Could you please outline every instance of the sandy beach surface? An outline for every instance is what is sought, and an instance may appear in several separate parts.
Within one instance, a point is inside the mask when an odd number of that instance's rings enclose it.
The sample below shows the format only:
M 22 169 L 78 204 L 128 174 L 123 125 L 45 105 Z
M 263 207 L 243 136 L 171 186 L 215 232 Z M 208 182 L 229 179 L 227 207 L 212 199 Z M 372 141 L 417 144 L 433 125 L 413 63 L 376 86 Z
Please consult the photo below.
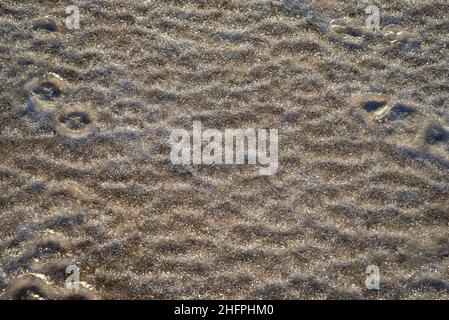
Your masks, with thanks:
M 0 0 L 0 299 L 449 299 L 449 2 L 436 0 L 360 1 L 290 0 L 185 0 L 147 1 L 113 0 L 50 1 Z M 173 164 L 170 158 L 172 129 L 184 128 L 190 132 L 194 121 L 200 121 L 204 129 L 259 128 L 278 129 L 278 169 L 273 175 L 257 175 L 259 164 L 231 165 Z M 367 29 L 365 7 L 377 5 L 380 15 L 380 30 Z M 81 14 L 79 28 L 68 28 L 66 6 L 77 5 Z M 371 266 L 378 268 L 379 289 L 369 288 L 366 271 Z M 68 286 L 67 280 L 75 266 L 79 272 L 78 290 Z

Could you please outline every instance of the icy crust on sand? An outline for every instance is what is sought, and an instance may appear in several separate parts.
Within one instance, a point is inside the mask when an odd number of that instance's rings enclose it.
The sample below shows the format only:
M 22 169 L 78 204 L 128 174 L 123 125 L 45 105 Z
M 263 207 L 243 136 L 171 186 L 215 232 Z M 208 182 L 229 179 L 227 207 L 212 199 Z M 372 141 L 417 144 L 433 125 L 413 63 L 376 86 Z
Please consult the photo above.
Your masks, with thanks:
M 449 190 L 448 19 L 449 5 L 443 1 L 379 1 L 381 29 L 375 33 L 364 27 L 365 9 L 371 2 L 235 0 L 199 1 L 84 1 L 79 4 L 82 15 L 80 30 L 69 30 L 64 26 L 65 7 L 52 1 L 2 1 L 0 5 L 1 126 L 0 135 L 0 299 L 128 298 L 132 299 L 251 298 L 317 298 L 340 299 L 409 298 L 413 299 L 448 298 L 449 278 Z M 257 177 L 252 166 L 217 166 L 171 165 L 169 139 L 172 128 L 190 128 L 196 119 L 206 128 L 279 128 L 279 171 L 272 177 Z M 365 288 L 366 267 L 377 264 L 381 273 L 381 290 L 371 291 Z M 75 291 L 65 288 L 66 268 L 71 265 L 80 267 L 80 290 Z

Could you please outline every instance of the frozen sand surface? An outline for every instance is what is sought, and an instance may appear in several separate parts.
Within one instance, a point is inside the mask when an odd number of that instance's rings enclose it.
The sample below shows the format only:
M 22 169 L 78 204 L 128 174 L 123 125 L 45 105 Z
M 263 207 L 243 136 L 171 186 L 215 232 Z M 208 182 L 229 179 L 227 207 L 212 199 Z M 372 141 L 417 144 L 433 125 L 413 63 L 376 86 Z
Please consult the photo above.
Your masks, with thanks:
M 62 1 L 1 1 L 0 8 L 1 123 L 0 206 L 0 298 L 69 298 L 73 294 L 64 289 L 65 267 L 74 263 L 80 268 L 83 289 L 77 297 L 102 298 L 449 298 L 449 157 L 448 52 L 449 6 L 446 1 L 376 1 L 381 11 L 381 28 L 395 24 L 376 34 L 364 28 L 364 8 L 372 3 L 364 0 L 352 5 L 331 1 L 79 1 L 82 17 L 80 30 L 67 30 L 64 25 L 66 3 Z M 205 128 L 279 128 L 279 171 L 272 177 L 256 177 L 253 166 L 171 166 L 169 138 L 171 128 L 191 128 L 193 120 L 200 120 Z M 381 291 L 365 290 L 366 266 L 378 265 L 381 272 Z

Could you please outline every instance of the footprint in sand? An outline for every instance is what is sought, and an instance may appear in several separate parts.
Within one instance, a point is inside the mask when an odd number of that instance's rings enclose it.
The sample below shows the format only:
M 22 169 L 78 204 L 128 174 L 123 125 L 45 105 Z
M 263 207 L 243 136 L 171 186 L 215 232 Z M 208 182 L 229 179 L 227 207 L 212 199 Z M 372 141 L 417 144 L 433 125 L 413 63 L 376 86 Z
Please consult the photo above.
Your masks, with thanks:
M 383 38 L 391 43 L 401 42 L 402 43 L 411 43 L 418 44 L 422 42 L 422 37 L 418 32 L 408 29 L 396 24 L 392 24 L 385 27 L 382 31 Z
M 423 138 L 426 143 L 432 145 L 436 145 L 444 143 L 449 141 L 449 131 L 442 126 L 441 124 L 435 121 L 431 121 L 433 122 L 428 123 L 423 133 Z
M 32 24 L 32 28 L 33 30 L 41 32 L 41 31 L 46 32 L 56 32 L 60 29 L 59 28 L 56 22 L 48 17 L 43 17 L 45 18 L 36 19 Z
M 96 116 L 87 106 L 79 106 L 67 105 L 65 97 L 68 92 L 68 82 L 58 75 L 53 73 L 50 73 L 40 79 L 31 81 L 26 86 L 26 91 L 28 95 L 30 104 L 30 108 L 36 116 L 36 120 L 40 121 L 48 127 L 52 128 L 60 137 L 78 140 L 91 136 L 95 131 Z
M 15 300 L 34 300 L 55 299 L 56 297 L 52 288 L 47 283 L 44 276 L 36 275 L 32 274 L 28 274 L 17 278 L 12 280 L 9 284 L 7 290 L 8 296 Z
M 387 105 L 391 99 L 390 97 L 385 95 L 379 94 L 372 94 L 370 95 L 365 95 L 354 99 L 354 104 L 359 106 L 368 113 L 377 112 L 383 108 Z
M 440 122 L 432 116 L 422 111 L 424 109 L 412 104 L 403 102 L 393 97 L 379 94 L 369 94 L 354 98 L 353 101 L 354 105 L 362 111 L 364 118 L 369 122 L 378 124 L 377 128 L 382 128 L 387 136 L 391 137 L 393 142 L 401 141 L 401 143 L 427 152 L 432 155 L 445 158 L 449 153 L 449 130 L 443 126 Z
M 372 120 L 387 123 L 396 121 L 405 120 L 418 114 L 419 114 L 418 108 L 414 106 L 398 101 L 394 98 L 390 96 L 381 94 L 369 94 L 360 97 L 356 97 L 353 101 L 354 104 L 364 110 L 366 114 L 368 114 Z
M 95 131 L 95 116 L 93 112 L 89 111 L 89 109 L 85 107 L 81 107 L 67 106 L 61 110 L 53 117 L 53 121 L 56 130 L 59 135 L 66 138 L 78 140 L 80 139 L 87 138 L 92 135 Z
M 22 254 L 22 259 L 27 260 L 45 255 L 52 254 L 62 254 L 67 252 L 71 249 L 71 244 L 69 240 L 57 235 L 53 234 L 44 234 L 33 241 L 30 247 L 26 249 L 23 255 Z
M 431 119 L 426 122 L 418 138 L 422 149 L 426 150 L 432 153 L 443 157 L 444 159 L 449 160 L 449 128 L 445 128 L 439 121 L 435 119 Z
M 54 73 L 49 73 L 42 78 L 37 80 L 33 80 L 26 85 L 25 89 L 27 93 L 32 110 L 42 113 L 49 114 L 54 113 L 56 108 L 56 102 L 62 98 L 67 92 L 68 84 L 63 78 L 58 75 Z
M 6 292 L 9 297 L 15 300 L 59 300 L 63 299 L 68 300 L 91 300 L 95 299 L 95 294 L 87 288 L 82 287 L 77 290 L 66 289 L 62 284 L 60 285 L 53 282 L 43 275 L 39 274 L 25 274 L 14 279 L 9 283 Z
M 69 256 L 73 247 L 72 242 L 67 238 L 52 232 L 46 232 L 30 242 L 29 246 L 23 252 L 19 260 L 23 268 L 26 268 L 28 273 L 20 276 L 10 282 L 7 288 L 7 295 L 14 299 L 38 300 L 49 299 L 94 299 L 95 295 L 84 282 L 80 282 L 81 286 L 78 290 L 66 288 L 65 282 L 67 277 L 66 271 L 68 266 L 74 264 L 74 258 Z
M 363 45 L 365 36 L 372 36 L 374 33 L 370 30 L 358 20 L 346 18 L 341 18 L 330 21 L 330 33 L 333 38 L 353 48 L 357 48 Z
M 397 102 L 392 105 L 382 109 L 378 112 L 376 120 L 383 122 L 391 122 L 395 121 L 404 120 L 415 115 L 419 113 L 416 107 L 399 102 Z

